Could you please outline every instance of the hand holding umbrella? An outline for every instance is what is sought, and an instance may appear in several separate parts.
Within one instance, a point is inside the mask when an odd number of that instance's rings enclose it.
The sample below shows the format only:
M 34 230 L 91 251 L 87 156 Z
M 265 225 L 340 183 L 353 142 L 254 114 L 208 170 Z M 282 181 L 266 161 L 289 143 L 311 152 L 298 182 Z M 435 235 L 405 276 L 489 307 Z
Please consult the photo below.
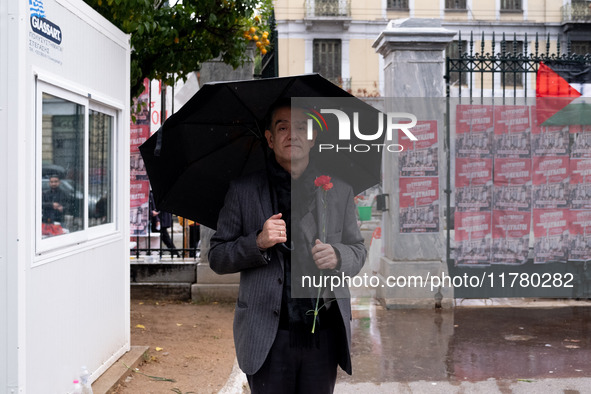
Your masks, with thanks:
M 282 215 L 281 213 L 272 216 L 264 223 L 262 231 L 258 235 L 256 241 L 258 248 L 263 251 L 268 249 L 279 243 L 283 243 L 287 241 L 286 232 L 286 225 L 285 221 L 281 219 Z

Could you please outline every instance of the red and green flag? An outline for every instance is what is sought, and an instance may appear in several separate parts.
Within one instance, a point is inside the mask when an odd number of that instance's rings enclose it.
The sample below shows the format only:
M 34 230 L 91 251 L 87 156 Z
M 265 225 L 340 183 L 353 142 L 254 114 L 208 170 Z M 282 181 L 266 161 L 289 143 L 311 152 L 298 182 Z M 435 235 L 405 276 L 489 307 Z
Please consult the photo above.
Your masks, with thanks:
M 591 125 L 591 64 L 571 61 L 551 61 L 539 64 L 536 81 L 536 94 L 537 120 L 539 125 L 546 126 L 579 125 Z

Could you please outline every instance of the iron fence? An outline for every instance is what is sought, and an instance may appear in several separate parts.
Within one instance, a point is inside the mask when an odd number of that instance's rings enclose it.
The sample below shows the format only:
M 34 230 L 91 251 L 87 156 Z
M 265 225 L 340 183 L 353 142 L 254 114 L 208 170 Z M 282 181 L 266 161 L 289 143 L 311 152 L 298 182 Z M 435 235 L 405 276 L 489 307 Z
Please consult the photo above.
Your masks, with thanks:
M 451 138 L 452 128 L 450 124 L 452 115 L 451 102 L 471 104 L 514 105 L 518 103 L 533 103 L 535 96 L 535 78 L 530 80 L 529 75 L 537 73 L 541 62 L 550 62 L 554 64 L 581 64 L 591 68 L 591 54 L 572 54 L 570 41 L 566 38 L 566 45 L 561 45 L 561 37 L 556 37 L 556 53 L 550 52 L 551 38 L 548 34 L 545 43 L 541 44 L 537 33 L 531 45 L 527 34 L 519 37 L 515 34 L 508 40 L 504 33 L 499 41 L 493 33 L 488 45 L 483 32 L 479 45 L 475 45 L 474 34 L 471 32 L 469 41 L 462 41 L 461 33 L 456 44 L 458 50 L 446 58 L 446 91 L 447 101 L 446 130 L 444 142 L 445 159 L 447 164 L 446 195 L 446 255 L 449 272 L 453 276 L 474 275 L 474 267 L 456 266 L 452 238 L 455 208 L 452 204 L 452 193 L 456 192 L 452 184 L 452 158 L 455 154 Z M 545 264 L 534 264 L 531 258 L 534 251 L 529 247 L 529 259 L 523 265 L 491 265 L 477 272 L 480 274 L 486 272 L 488 278 L 498 278 L 510 271 L 519 275 L 539 275 L 543 272 L 553 275 L 573 274 L 575 286 L 569 297 L 578 298 L 591 298 L 591 270 L 587 261 L 550 262 Z M 473 298 L 504 297 L 531 297 L 535 289 L 518 287 L 510 289 L 497 287 L 498 288 L 456 288 L 456 297 Z M 564 298 L 564 292 L 549 291 L 546 296 Z

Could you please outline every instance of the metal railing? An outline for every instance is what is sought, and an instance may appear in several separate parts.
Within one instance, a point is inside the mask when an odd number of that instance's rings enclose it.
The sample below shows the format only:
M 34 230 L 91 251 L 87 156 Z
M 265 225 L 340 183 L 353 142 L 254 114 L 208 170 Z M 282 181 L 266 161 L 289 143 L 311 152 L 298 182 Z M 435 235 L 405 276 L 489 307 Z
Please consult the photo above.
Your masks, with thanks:
M 571 53 L 570 42 L 566 45 L 566 53 L 561 54 L 560 38 L 557 42 L 557 54 L 550 54 L 550 35 L 548 34 L 545 44 L 545 49 L 540 47 L 538 34 L 536 34 L 533 48 L 530 48 L 527 34 L 519 41 L 515 33 L 511 40 L 507 40 L 504 33 L 500 42 L 496 40 L 493 31 L 490 51 L 485 47 L 486 39 L 483 31 L 480 43 L 480 52 L 475 46 L 472 32 L 466 48 L 463 48 L 461 34 L 459 34 L 459 57 L 447 58 L 446 78 L 448 82 L 447 87 L 447 95 L 450 96 L 451 86 L 449 82 L 451 73 L 457 73 L 459 81 L 463 75 L 468 75 L 466 87 L 458 86 L 458 97 L 462 97 L 466 88 L 471 99 L 474 95 L 474 84 L 476 79 L 480 79 L 479 84 L 480 90 L 475 97 L 486 97 L 485 89 L 490 90 L 490 97 L 496 97 L 495 89 L 501 89 L 503 99 L 508 95 L 516 97 L 519 90 L 526 98 L 528 94 L 528 78 L 522 77 L 529 73 L 537 73 L 540 61 L 559 60 L 589 63 L 591 59 L 591 54 L 581 55 Z M 485 81 L 485 74 L 490 74 L 490 79 Z M 523 45 L 520 49 L 518 43 Z
M 466 45 L 459 36 L 459 50 L 457 55 L 446 59 L 447 104 L 444 148 L 446 164 L 446 206 L 445 210 L 446 222 L 446 257 L 450 276 L 474 275 L 475 270 L 472 266 L 455 266 L 455 247 L 451 245 L 455 209 L 451 200 L 457 201 L 452 181 L 451 165 L 454 157 L 457 141 L 452 144 L 452 135 L 455 130 L 452 126 L 452 73 L 457 73 L 461 77 L 455 80 L 462 80 L 463 74 L 468 76 L 466 85 L 461 83 L 456 87 L 459 98 L 453 100 L 454 105 L 462 104 L 493 105 L 514 105 L 518 103 L 532 103 L 535 97 L 528 99 L 527 78 L 522 79 L 522 85 L 517 85 L 518 78 L 506 78 L 506 76 L 527 75 L 538 71 L 541 62 L 576 64 L 591 66 L 591 54 L 580 55 L 571 52 L 570 42 L 562 46 L 561 52 L 560 37 L 556 39 L 556 53 L 550 53 L 550 34 L 545 41 L 545 49 L 540 44 L 536 34 L 533 46 L 529 44 L 527 35 L 517 37 L 515 33 L 511 40 L 506 40 L 504 34 L 501 40 L 496 42 L 494 33 L 489 45 L 485 47 L 485 37 L 483 32 L 479 49 L 475 44 L 473 33 Z M 506 274 L 507 271 L 524 275 L 531 274 L 540 275 L 543 271 L 552 274 L 566 272 L 574 274 L 576 285 L 572 297 L 587 298 L 591 297 L 591 278 L 588 261 L 550 262 L 534 265 L 531 255 L 536 252 L 530 248 L 527 263 L 519 265 L 492 264 L 486 267 L 487 274 L 493 276 Z M 455 290 L 455 297 L 469 298 L 507 297 L 507 295 L 517 297 L 531 297 L 535 292 L 530 287 L 515 288 L 508 291 L 491 285 L 488 289 L 464 288 Z M 502 99 L 498 93 L 495 89 L 502 89 Z M 518 49 L 518 43 L 523 43 L 522 50 Z M 522 97 L 517 101 L 517 90 Z M 535 91 L 535 86 L 531 86 L 529 91 Z
M 138 259 L 142 258 L 146 261 L 158 257 L 152 262 L 156 262 L 164 258 L 173 260 L 196 259 L 200 257 L 200 249 L 199 245 L 200 235 L 200 225 L 189 225 L 189 223 L 179 219 L 176 215 L 173 215 L 173 224 L 170 228 L 162 229 L 155 231 L 149 225 L 147 229 L 147 235 L 131 235 L 132 246 L 130 250 L 130 256 Z M 162 234 L 163 230 L 167 232 L 170 239 L 174 245 L 172 249 L 164 244 Z
M 342 18 L 351 18 L 351 0 L 306 0 L 305 4 L 306 6 L 306 18 L 327 18 L 331 17 Z

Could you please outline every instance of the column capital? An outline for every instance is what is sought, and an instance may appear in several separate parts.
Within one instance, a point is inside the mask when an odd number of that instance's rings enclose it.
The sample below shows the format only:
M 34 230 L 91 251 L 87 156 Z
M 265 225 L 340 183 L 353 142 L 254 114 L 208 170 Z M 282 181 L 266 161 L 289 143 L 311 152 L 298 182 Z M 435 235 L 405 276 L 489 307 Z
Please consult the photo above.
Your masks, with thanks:
M 424 51 L 442 51 L 453 39 L 457 32 L 445 28 L 441 26 L 441 21 L 437 19 L 406 18 L 402 19 L 391 20 L 372 45 L 382 56 L 387 57 L 391 52 L 403 50 Z

